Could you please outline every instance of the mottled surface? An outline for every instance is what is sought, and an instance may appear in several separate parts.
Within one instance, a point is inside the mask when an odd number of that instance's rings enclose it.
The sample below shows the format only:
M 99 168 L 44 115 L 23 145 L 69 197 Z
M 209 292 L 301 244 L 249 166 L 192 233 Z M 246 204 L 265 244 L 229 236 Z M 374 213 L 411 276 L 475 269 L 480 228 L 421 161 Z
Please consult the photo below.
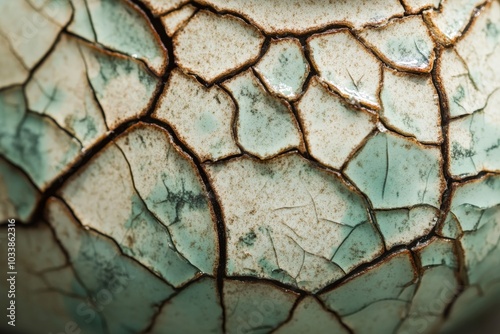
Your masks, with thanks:
M 496 0 L 306 1 L 175 0 L 0 0 L 0 248 L 7 250 L 8 220 L 16 219 L 16 328 L 18 333 L 336 333 L 346 334 L 497 333 L 477 326 L 487 312 L 500 309 L 500 2 Z M 4 316 L 0 326 L 2 332 L 12 332 Z M 0 268 L 7 268 L 7 256 L 1 256 Z M 9 287 L 2 278 L 2 291 Z M 2 307 L 8 302 L 2 292 Z

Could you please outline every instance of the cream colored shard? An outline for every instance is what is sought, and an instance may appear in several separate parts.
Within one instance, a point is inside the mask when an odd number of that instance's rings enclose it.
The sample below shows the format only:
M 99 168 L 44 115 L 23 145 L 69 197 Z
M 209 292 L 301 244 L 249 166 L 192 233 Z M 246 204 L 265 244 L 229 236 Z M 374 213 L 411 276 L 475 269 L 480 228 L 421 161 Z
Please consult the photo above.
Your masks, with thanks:
M 320 29 L 330 25 L 346 25 L 358 28 L 368 25 L 380 24 L 395 16 L 400 16 L 404 15 L 404 9 L 399 1 L 393 0 L 353 1 L 346 0 L 334 1 L 329 0 L 309 1 L 296 0 L 282 1 L 247 0 L 243 6 L 241 0 L 201 0 L 200 2 L 214 7 L 219 11 L 225 11 L 238 13 L 246 18 L 262 30 L 269 34 L 284 34 L 288 33 L 301 34 Z
M 435 57 L 433 40 L 426 26 L 420 16 L 409 16 L 399 19 L 395 19 L 390 21 L 384 26 L 376 28 L 367 28 L 359 33 L 360 37 L 388 64 L 398 69 L 405 71 L 430 72 L 432 68 Z
M 381 96 L 382 107 L 380 115 L 386 125 L 397 132 L 407 136 L 411 136 L 423 143 L 432 144 L 440 144 L 442 140 L 440 107 L 437 92 L 430 76 L 426 76 L 403 73 L 386 68 L 384 68 L 383 77 L 384 75 L 383 84 L 380 96 Z
M 417 14 L 423 10 L 426 9 L 437 9 L 442 1 L 443 0 L 402 0 L 402 2 L 405 7 L 407 12 L 411 14 Z
M 141 1 L 147 5 L 155 16 L 158 16 L 171 11 L 179 8 L 186 3 L 190 1 L 188 0 L 143 0 Z
M 307 90 L 297 105 L 298 116 L 303 128 L 308 150 L 312 156 L 325 165 L 336 169 L 340 169 L 355 150 L 362 142 L 365 137 L 375 128 L 376 120 L 376 116 L 363 110 L 357 110 L 345 104 L 340 97 L 333 93 L 328 92 L 328 90 L 320 84 L 315 77 L 311 81 Z
M 187 5 L 179 9 L 169 13 L 161 17 L 161 20 L 165 28 L 166 32 L 169 37 L 172 37 L 179 28 L 184 24 L 192 17 L 196 10 L 195 6 Z
M 475 11 L 475 7 L 486 1 L 482 0 L 442 0 L 440 4 L 440 9 L 431 9 L 424 12 L 424 18 L 430 28 L 433 32 L 435 37 L 443 44 L 448 45 L 452 44 L 461 36 L 463 31 L 469 22 L 473 18 Z
M 178 68 L 171 73 L 167 86 L 160 99 L 160 103 L 154 114 L 155 117 L 169 124 L 180 138 L 197 156 L 202 161 L 208 160 L 215 161 L 228 156 L 241 153 L 233 138 L 232 122 L 235 116 L 235 105 L 227 93 L 217 86 L 206 88 L 195 79 L 182 73 Z
M 207 82 L 212 82 L 223 76 L 235 71 L 258 58 L 264 38 L 256 28 L 247 24 L 242 20 L 231 15 L 218 15 L 202 9 L 188 23 L 185 27 L 174 36 L 174 52 L 177 64 L 190 73 L 198 75 Z
M 375 109 L 380 109 L 380 103 L 378 98 L 381 78 L 381 64 L 347 29 L 342 29 L 325 33 L 314 35 L 307 40 L 308 47 L 311 54 L 313 65 L 319 73 L 321 79 L 343 96 L 354 103 L 359 103 Z

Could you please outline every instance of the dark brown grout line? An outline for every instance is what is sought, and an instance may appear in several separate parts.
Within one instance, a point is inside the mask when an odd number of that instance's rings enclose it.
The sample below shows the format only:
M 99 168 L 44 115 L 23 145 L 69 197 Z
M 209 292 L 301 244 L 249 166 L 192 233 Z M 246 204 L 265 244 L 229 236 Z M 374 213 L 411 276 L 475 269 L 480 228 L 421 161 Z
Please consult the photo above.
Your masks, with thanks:
M 344 329 L 350 334 L 355 334 L 355 332 L 344 322 L 342 318 L 338 313 L 333 310 L 329 309 L 321 299 L 316 295 L 314 297 L 316 301 L 320 304 L 324 311 L 325 311 L 328 313 L 333 315 L 339 322 Z
M 286 319 L 277 325 L 278 326 L 274 328 L 268 333 L 272 334 L 274 333 L 290 322 L 293 317 L 294 314 L 296 309 L 301 302 L 303 301 L 306 296 L 307 295 L 300 295 L 295 301 L 290 310 L 288 315 Z

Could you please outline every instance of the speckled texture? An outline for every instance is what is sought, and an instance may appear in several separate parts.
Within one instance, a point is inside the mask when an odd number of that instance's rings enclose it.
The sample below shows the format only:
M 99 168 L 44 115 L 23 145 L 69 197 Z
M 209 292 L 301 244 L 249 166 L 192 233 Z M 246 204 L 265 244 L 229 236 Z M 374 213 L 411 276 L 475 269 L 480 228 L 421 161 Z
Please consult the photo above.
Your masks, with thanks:
M 489 332 L 478 327 L 482 313 L 500 308 L 500 8 L 499 0 L 431 0 L 371 1 L 289 0 L 0 0 L 0 247 L 6 250 L 10 222 L 16 222 L 16 328 L 19 333 L 226 333 L 415 334 Z M 13 331 L 4 315 L 0 333 Z M 0 280 L 1 291 L 9 289 L 6 279 Z M 0 305 L 6 309 L 8 300 L 3 292 Z M 7 268 L 7 256 L 1 257 L 0 268 Z

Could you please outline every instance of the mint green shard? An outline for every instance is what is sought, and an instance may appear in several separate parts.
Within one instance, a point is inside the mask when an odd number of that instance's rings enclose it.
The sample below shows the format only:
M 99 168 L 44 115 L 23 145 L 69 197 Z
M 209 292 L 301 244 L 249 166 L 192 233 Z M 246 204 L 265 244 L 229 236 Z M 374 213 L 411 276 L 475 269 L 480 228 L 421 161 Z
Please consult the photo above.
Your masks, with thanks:
M 319 168 L 298 154 L 291 153 L 266 161 L 262 161 L 246 157 L 236 158 L 226 162 L 206 165 L 205 169 L 214 188 L 221 207 L 225 224 L 227 240 L 227 274 L 231 276 L 249 276 L 273 279 L 310 291 L 315 292 L 345 275 L 348 271 L 381 255 L 384 250 L 383 241 L 370 219 L 367 205 L 360 194 L 351 187 L 338 175 Z
M 161 309 L 159 314 L 156 318 L 151 333 L 177 333 L 181 334 L 212 333 L 223 333 L 222 324 L 223 311 L 220 303 L 215 280 L 211 278 L 203 278 L 191 284 L 170 299 Z
M 484 288 L 486 286 L 500 279 L 500 251 L 499 247 L 500 239 L 500 176 L 488 174 L 478 179 L 456 185 L 453 190 L 453 197 L 450 210 L 456 217 L 460 223 L 461 227 L 464 232 L 459 241 L 464 254 L 465 265 L 470 284 L 477 284 Z
M 22 222 L 27 222 L 32 216 L 40 198 L 40 192 L 19 169 L 14 167 L 1 157 L 0 160 L 0 221 L 6 221 L 13 218 L 19 220 Z
M 193 161 L 174 144 L 169 134 L 161 127 L 138 124 L 116 140 L 116 144 L 121 150 L 129 165 L 135 189 L 149 212 L 166 227 L 177 252 L 203 273 L 215 274 L 218 258 L 217 233 L 207 191 Z M 172 268 L 165 268 L 171 275 L 178 272 Z M 154 160 L 150 159 L 151 155 L 156 156 Z
M 168 57 L 165 50 L 159 42 L 159 38 L 144 14 L 138 11 L 134 5 L 127 0 L 123 1 L 115 0 L 85 0 L 84 3 L 77 1 L 75 8 L 75 15 L 77 21 L 69 27 L 70 31 L 88 38 L 92 41 L 96 42 L 110 49 L 141 60 L 157 75 L 161 75 L 165 69 Z
M 228 280 L 224 280 L 223 298 L 226 309 L 225 312 L 226 319 L 225 328 L 228 333 L 250 333 L 261 334 L 268 333 L 277 328 L 286 320 L 298 296 L 294 293 L 265 282 L 251 282 Z
M 323 307 L 313 296 L 307 296 L 299 302 L 293 311 L 292 317 L 275 331 L 272 333 L 283 334 L 298 334 L 307 333 L 314 329 L 314 333 L 321 334 L 335 333 L 336 334 L 345 334 L 349 333 L 346 328 L 342 325 L 340 321 L 333 313 L 326 310 Z
M 110 144 L 91 161 L 68 181 L 59 192 L 83 225 L 93 228 L 115 240 L 124 252 L 176 287 L 181 286 L 199 275 L 200 270 L 188 260 L 191 255 L 196 259 L 198 248 L 192 248 L 189 254 L 182 254 L 184 248 L 178 249 L 176 237 L 180 234 L 173 232 L 167 221 L 162 221 L 149 209 L 148 204 L 137 190 L 141 179 L 135 180 L 135 175 L 131 175 L 132 166 L 122 150 L 116 144 Z M 181 221 L 174 229 L 187 229 L 190 234 L 188 223 L 184 227 Z M 102 174 L 107 175 L 106 182 L 102 182 Z M 138 168 L 145 168 L 146 173 L 149 165 L 142 165 Z M 202 256 L 214 257 L 214 253 L 206 255 L 202 253 Z M 206 265 L 213 268 L 213 262 Z M 154 183 L 153 186 L 164 186 Z M 199 202 L 204 203 L 202 197 Z M 211 240 L 207 237 L 207 244 Z M 190 171 L 186 170 L 189 176 Z
M 455 297 L 458 292 L 459 284 L 455 271 L 447 266 L 437 266 L 425 270 L 420 280 L 418 288 L 413 298 L 405 319 L 400 325 L 397 332 L 403 334 L 417 333 L 422 330 L 426 332 L 433 332 L 437 331 L 442 321 L 442 317 L 445 310 Z
M 442 169 L 442 157 L 438 147 L 422 145 L 415 141 L 390 132 L 378 133 L 378 134 L 371 138 L 351 160 L 345 170 L 346 175 L 367 195 L 376 209 L 386 209 L 406 207 L 425 204 L 435 207 L 440 207 L 442 190 L 446 187 Z
M 92 144 L 98 139 L 103 137 L 107 130 L 104 114 L 95 98 L 89 80 L 81 49 L 89 47 L 70 36 L 63 34 L 53 51 L 41 66 L 35 72 L 26 86 L 26 95 L 29 109 L 43 115 L 48 115 L 57 122 L 59 126 L 64 128 L 84 146 L 87 147 Z
M 291 99 L 296 99 L 302 91 L 302 87 L 309 73 L 309 66 L 307 61 L 304 56 L 300 42 L 297 39 L 287 38 L 282 39 L 272 40 L 269 48 L 263 57 L 255 67 L 255 69 L 261 76 L 264 83 L 269 90 L 274 94 L 281 97 Z
M 475 175 L 482 171 L 489 171 L 496 172 L 500 171 L 500 119 L 498 111 L 498 105 L 500 105 L 500 90 L 495 90 L 489 97 L 486 105 L 483 109 L 472 114 L 452 121 L 448 128 L 448 136 L 450 148 L 449 156 L 450 162 L 450 171 L 452 175 L 460 178 Z
M 98 233 L 84 229 L 71 215 L 68 209 L 60 200 L 51 199 L 48 206 L 46 215 L 57 237 L 66 251 L 76 274 L 84 283 L 88 298 L 93 298 L 94 304 L 83 304 L 74 310 L 80 316 L 73 318 L 88 330 L 101 331 L 99 317 L 106 325 L 109 331 L 114 333 L 123 332 L 139 332 L 144 329 L 150 319 L 156 311 L 155 305 L 161 302 L 174 293 L 174 289 L 133 260 L 123 255 L 116 245 L 115 241 Z
M 24 170 L 38 187 L 43 190 L 76 159 L 81 150 L 80 144 L 63 130 L 50 118 L 27 111 L 24 96 L 21 87 L 15 87 L 0 92 L 0 124 L 4 125 L 0 140 L 0 153 L 10 161 Z
M 385 242 L 387 249 L 390 249 L 398 245 L 406 245 L 411 243 L 417 239 L 427 235 L 434 227 L 438 220 L 439 214 L 439 210 L 430 206 L 424 205 L 422 206 L 415 206 L 407 209 L 379 210 L 375 211 L 376 220 Z
M 453 213 L 449 212 L 446 217 L 444 221 L 443 221 L 437 226 L 436 230 L 436 234 L 437 234 L 442 237 L 454 239 L 456 239 L 462 234 L 462 230 L 459 222 Z
M 420 261 L 421 267 L 428 267 L 439 266 L 444 265 L 454 269 L 458 268 L 458 262 L 456 253 L 457 251 L 454 241 L 446 238 L 433 237 L 426 244 L 422 245 L 418 245 L 415 250 Z
M 251 70 L 246 71 L 223 84 L 232 94 L 238 106 L 237 119 L 236 123 L 237 139 L 241 146 L 248 152 L 262 159 L 271 157 L 290 149 L 297 148 L 302 145 L 302 141 L 298 125 L 288 104 L 272 96 L 266 92 Z
M 342 318 L 347 315 L 351 315 L 364 310 L 370 305 L 383 300 L 399 300 L 406 303 L 410 301 L 411 297 L 406 290 L 412 283 L 416 281 L 417 275 L 410 253 L 407 251 L 400 251 L 378 264 L 369 268 L 361 275 L 356 276 L 344 282 L 333 290 L 320 294 L 321 301 L 322 299 L 327 307 L 335 312 Z

